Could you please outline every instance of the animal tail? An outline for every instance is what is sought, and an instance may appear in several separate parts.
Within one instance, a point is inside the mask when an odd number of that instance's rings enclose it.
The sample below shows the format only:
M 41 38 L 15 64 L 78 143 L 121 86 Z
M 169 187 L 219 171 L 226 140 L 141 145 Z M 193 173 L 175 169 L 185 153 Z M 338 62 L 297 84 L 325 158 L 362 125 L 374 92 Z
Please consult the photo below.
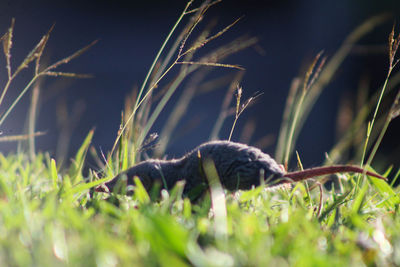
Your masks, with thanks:
M 329 166 L 313 168 L 307 169 L 302 171 L 290 172 L 287 173 L 283 176 L 289 178 L 293 181 L 300 181 L 304 180 L 308 178 L 325 175 L 337 173 L 344 173 L 348 172 L 359 173 L 364 173 L 369 176 L 371 176 L 387 181 L 387 178 L 375 173 L 368 171 L 356 166 L 346 165 L 332 165 L 334 166 Z

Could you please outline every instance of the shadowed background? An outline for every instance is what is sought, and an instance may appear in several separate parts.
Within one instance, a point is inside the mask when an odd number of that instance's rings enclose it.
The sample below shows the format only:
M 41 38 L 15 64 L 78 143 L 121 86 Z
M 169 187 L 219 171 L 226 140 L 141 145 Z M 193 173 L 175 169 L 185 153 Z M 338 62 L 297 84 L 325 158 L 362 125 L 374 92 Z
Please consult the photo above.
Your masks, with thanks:
M 60 136 L 71 135 L 71 142 L 67 144 L 69 154 L 75 153 L 89 130 L 95 126 L 94 146 L 106 152 L 110 150 L 118 130 L 125 99 L 135 86 L 140 86 L 155 55 L 185 5 L 185 1 L 122 1 L 55 1 L 0 1 L 0 31 L 5 33 L 13 16 L 16 20 L 14 41 L 12 51 L 14 68 L 35 45 L 52 24 L 56 24 L 46 51 L 50 62 L 63 58 L 96 39 L 101 40 L 86 53 L 62 68 L 63 71 L 94 74 L 93 79 L 60 79 L 48 78 L 43 82 L 40 111 L 36 129 L 48 133 L 44 136 L 37 138 L 37 148 L 55 154 Z M 255 131 L 248 143 L 253 144 L 265 136 L 270 136 L 263 151 L 273 154 L 286 99 L 291 82 L 320 50 L 324 50 L 328 59 L 339 47 L 341 43 L 354 28 L 372 16 L 385 12 L 391 13 L 395 19 L 400 17 L 400 2 L 396 0 L 380 2 L 374 1 L 225 1 L 211 8 L 206 17 L 206 21 L 217 18 L 216 32 L 244 14 L 243 19 L 217 41 L 206 45 L 204 52 L 244 34 L 260 37 L 259 46 L 237 53 L 224 62 L 241 65 L 247 69 L 241 83 L 245 99 L 257 91 L 264 93 L 240 118 L 232 140 L 239 141 L 242 130 L 248 121 L 255 121 Z M 338 108 L 343 98 L 354 104 L 360 81 L 365 81 L 370 87 L 370 92 L 377 90 L 384 80 L 388 66 L 386 44 L 394 19 L 387 22 L 360 40 L 358 47 L 347 58 L 312 110 L 299 137 L 296 147 L 306 167 L 318 165 L 324 160 L 324 152 L 329 151 L 337 137 L 336 131 Z M 228 85 L 215 91 L 196 97 L 173 135 L 179 134 L 190 122 L 197 122 L 191 130 L 167 147 L 169 157 L 179 156 L 207 140 L 217 117 Z M 392 122 L 376 160 L 384 155 L 390 158 L 384 164 L 400 164 L 400 146 L 398 140 L 400 124 L 398 119 Z M 29 101 L 28 93 L 2 126 L 3 136 L 23 133 Z M 13 85 L 2 106 L 0 112 L 13 101 L 24 83 L 31 75 L 31 67 Z M 181 92 L 178 88 L 177 92 L 150 132 L 159 132 Z M 235 74 L 236 70 L 217 69 L 205 78 L 210 79 L 227 74 Z M 219 137 L 227 140 L 233 119 L 228 118 Z M 16 144 L 0 143 L 0 149 L 5 152 L 16 148 Z M 3 67 L 0 73 L 1 87 L 5 83 L 6 71 Z M 65 133 L 65 121 L 71 122 L 71 133 Z M 168 75 L 164 81 L 169 82 L 173 75 Z M 3 55 L 0 65 L 5 66 Z M 64 121 L 59 119 L 65 116 L 69 117 Z

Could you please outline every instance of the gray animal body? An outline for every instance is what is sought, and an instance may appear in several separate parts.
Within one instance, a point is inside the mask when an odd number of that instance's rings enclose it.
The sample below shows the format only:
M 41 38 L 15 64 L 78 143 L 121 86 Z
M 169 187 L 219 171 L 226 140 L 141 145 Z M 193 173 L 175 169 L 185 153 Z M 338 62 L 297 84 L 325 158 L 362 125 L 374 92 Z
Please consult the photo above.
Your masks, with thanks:
M 216 168 L 221 183 L 223 187 L 231 191 L 241 189 L 246 190 L 259 185 L 263 179 L 268 187 L 302 180 L 312 177 L 339 172 L 354 172 L 363 173 L 383 179 L 387 179 L 372 172 L 365 171 L 357 166 L 339 165 L 309 169 L 303 171 L 287 173 L 284 170 L 274 159 L 257 148 L 239 143 L 227 141 L 213 141 L 202 144 L 179 159 L 165 160 L 161 160 L 153 159 L 142 162 L 119 174 L 105 185 L 111 193 L 121 177 L 126 177 L 128 186 L 134 184 L 133 177 L 139 177 L 146 190 L 150 190 L 156 181 L 163 184 L 170 190 L 178 180 L 185 180 L 185 185 L 184 194 L 200 185 L 207 184 L 207 178 L 204 171 L 204 160 L 212 160 Z M 97 191 L 105 191 L 103 187 L 98 187 Z

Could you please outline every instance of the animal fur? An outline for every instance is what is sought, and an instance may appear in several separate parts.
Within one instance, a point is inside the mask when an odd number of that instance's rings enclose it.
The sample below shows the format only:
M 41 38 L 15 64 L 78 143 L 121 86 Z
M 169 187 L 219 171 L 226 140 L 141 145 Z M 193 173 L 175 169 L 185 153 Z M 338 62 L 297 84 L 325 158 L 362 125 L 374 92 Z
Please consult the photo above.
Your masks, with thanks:
M 126 185 L 134 185 L 133 177 L 139 177 L 146 190 L 150 190 L 155 182 L 166 185 L 167 189 L 171 189 L 178 180 L 185 180 L 185 184 L 184 193 L 188 193 L 195 188 L 203 184 L 207 185 L 208 181 L 204 171 L 204 160 L 212 160 L 216 168 L 221 183 L 224 188 L 232 191 L 240 189 L 247 190 L 260 184 L 262 180 L 269 187 L 303 180 L 312 177 L 341 172 L 354 172 L 363 173 L 383 179 L 385 178 L 374 173 L 365 171 L 358 167 L 354 166 L 340 165 L 316 168 L 297 172 L 287 173 L 284 170 L 274 159 L 257 148 L 239 143 L 227 141 L 213 141 L 202 144 L 179 159 L 165 160 L 152 159 L 144 161 L 121 173 L 105 184 L 108 190 L 112 192 L 120 179 L 123 177 L 127 178 Z M 99 187 L 96 191 L 106 191 L 103 187 Z

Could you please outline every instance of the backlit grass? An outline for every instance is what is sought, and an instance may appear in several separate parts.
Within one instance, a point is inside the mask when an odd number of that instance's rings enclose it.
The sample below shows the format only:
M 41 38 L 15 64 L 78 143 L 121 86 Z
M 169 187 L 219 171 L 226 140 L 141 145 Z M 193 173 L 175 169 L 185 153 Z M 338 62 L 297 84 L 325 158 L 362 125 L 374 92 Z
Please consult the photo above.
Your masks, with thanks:
M 162 157 L 174 130 L 195 94 L 195 87 L 213 90 L 221 80 L 209 82 L 203 80 L 212 68 L 227 68 L 234 72 L 243 67 L 223 62 L 230 55 L 255 44 L 256 38 L 240 37 L 197 58 L 198 51 L 233 27 L 237 21 L 214 32 L 214 25 L 208 25 L 197 35 L 196 31 L 207 11 L 221 1 L 206 1 L 197 8 L 189 1 L 156 56 L 140 89 L 127 99 L 119 130 L 112 150 L 103 154 L 90 145 L 95 131 L 90 131 L 71 161 L 62 164 L 48 153 L 37 153 L 34 149 L 35 126 L 33 120 L 27 133 L 3 139 L 7 141 L 30 139 L 29 151 L 4 155 L 0 152 L 0 266 L 281 266 L 381 266 L 400 265 L 400 245 L 399 186 L 392 186 L 400 174 L 398 166 L 388 169 L 384 175 L 392 177 L 392 185 L 377 179 L 368 179 L 362 175 L 338 175 L 335 183 L 328 187 L 323 186 L 315 180 L 273 190 L 266 189 L 261 186 L 248 191 L 228 192 L 222 190 L 212 162 L 205 167 L 212 188 L 198 201 L 192 202 L 182 194 L 184 183 L 179 183 L 168 192 L 163 190 L 160 197 L 155 191 L 146 192 L 138 178 L 132 196 L 108 194 L 93 192 L 93 188 L 143 159 L 143 152 Z M 358 39 L 385 19 L 380 16 L 368 20 L 353 32 L 334 56 L 318 62 L 318 55 L 303 77 L 299 77 L 290 90 L 279 136 L 276 155 L 278 161 L 288 166 L 296 144 L 296 139 L 315 101 Z M 356 147 L 359 152 L 351 159 L 372 170 L 374 155 L 391 121 L 399 115 L 399 92 L 388 110 L 378 113 L 384 93 L 395 89 L 399 79 L 395 69 L 400 38 L 393 29 L 389 39 L 390 65 L 387 77 L 379 93 L 366 103 L 344 136 L 326 157 L 329 164 L 341 161 L 340 155 Z M 8 77 L 0 99 L 0 105 L 16 75 L 30 64 L 35 65 L 33 78 L 14 102 L 0 117 L 0 125 L 38 78 L 46 76 L 77 76 L 73 74 L 52 71 L 57 67 L 82 54 L 89 46 L 49 67 L 41 67 L 40 59 L 52 29 L 44 37 L 14 73 L 11 65 L 12 26 L 1 39 L 6 60 L 5 64 Z M 241 104 L 240 80 L 244 73 L 239 72 L 226 84 L 229 88 L 211 135 L 217 139 L 225 118 L 233 117 L 235 123 L 253 98 Z M 153 144 L 157 137 L 148 133 L 171 97 L 192 72 L 192 87 L 188 87 L 168 119 L 168 124 L 160 134 L 162 140 L 166 142 L 154 150 Z M 85 161 L 89 156 L 98 162 L 98 168 L 84 171 Z M 230 104 L 235 88 L 239 88 L 235 103 Z M 298 164 L 301 169 L 301 157 L 297 155 Z M 366 124 L 369 132 L 361 131 Z M 187 17 L 187 25 L 180 26 Z M 166 85 L 160 81 L 171 79 Z M 374 113 L 372 121 L 367 118 Z M 31 112 L 36 108 L 32 103 Z M 233 124 L 230 136 L 235 129 Z

